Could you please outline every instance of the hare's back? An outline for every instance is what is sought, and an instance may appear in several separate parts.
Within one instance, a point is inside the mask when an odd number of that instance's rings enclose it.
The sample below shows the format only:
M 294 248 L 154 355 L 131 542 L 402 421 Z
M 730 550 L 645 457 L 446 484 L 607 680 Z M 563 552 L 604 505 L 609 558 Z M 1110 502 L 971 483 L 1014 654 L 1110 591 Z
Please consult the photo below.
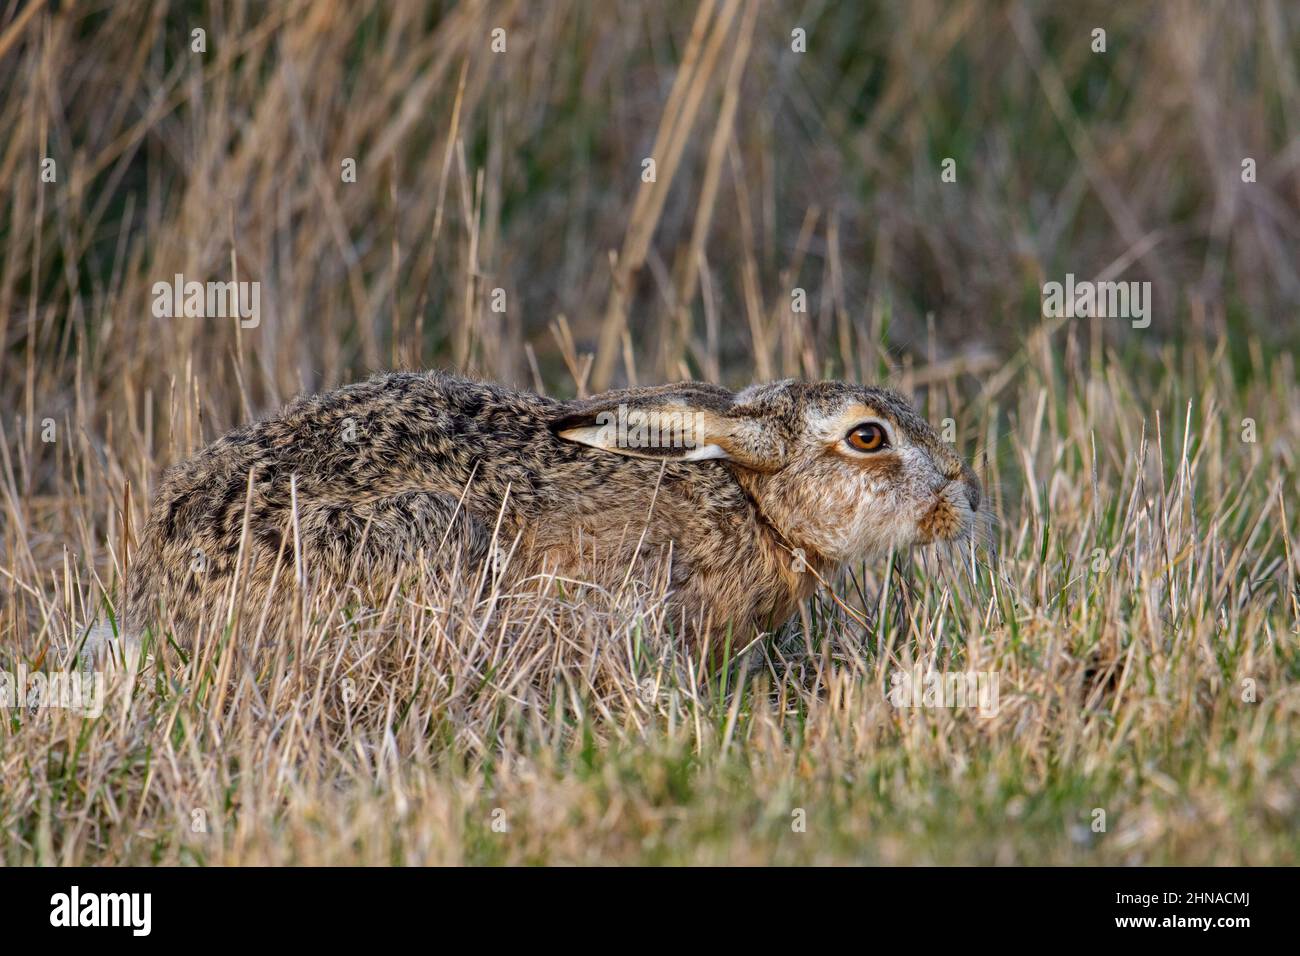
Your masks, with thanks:
M 548 468 L 575 459 L 575 450 L 554 438 L 547 425 L 557 403 L 543 397 L 438 373 L 391 372 L 323 393 L 298 399 L 273 416 L 233 429 L 163 475 L 152 515 L 166 538 L 202 531 L 222 536 L 240 527 L 247 499 L 254 521 L 273 522 L 296 494 L 300 508 L 333 505 L 353 506 L 415 491 L 459 495 L 472 486 L 471 497 L 499 503 L 506 489 L 521 507 L 533 500 Z

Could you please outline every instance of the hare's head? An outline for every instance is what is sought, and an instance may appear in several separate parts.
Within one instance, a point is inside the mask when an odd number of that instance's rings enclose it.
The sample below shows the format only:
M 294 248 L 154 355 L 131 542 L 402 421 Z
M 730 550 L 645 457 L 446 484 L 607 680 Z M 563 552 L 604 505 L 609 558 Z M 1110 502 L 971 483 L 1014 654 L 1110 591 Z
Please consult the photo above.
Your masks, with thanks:
M 567 405 L 552 427 L 561 438 L 622 455 L 681 461 L 724 460 L 771 525 L 793 546 L 808 549 L 836 564 L 911 546 L 964 539 L 973 533 L 981 499 L 980 485 L 971 469 L 946 445 L 902 397 L 885 389 L 832 382 L 808 383 L 788 380 L 751 387 L 735 394 L 716 386 L 694 383 L 621 391 Z

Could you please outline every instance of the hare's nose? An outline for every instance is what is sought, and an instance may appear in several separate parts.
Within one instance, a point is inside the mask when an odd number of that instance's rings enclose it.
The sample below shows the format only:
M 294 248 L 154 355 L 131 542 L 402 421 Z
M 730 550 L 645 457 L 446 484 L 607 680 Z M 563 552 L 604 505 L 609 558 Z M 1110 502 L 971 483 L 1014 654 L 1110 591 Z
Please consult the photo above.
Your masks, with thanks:
M 979 486 L 972 482 L 968 482 L 966 488 L 966 495 L 972 512 L 978 512 L 981 496 Z

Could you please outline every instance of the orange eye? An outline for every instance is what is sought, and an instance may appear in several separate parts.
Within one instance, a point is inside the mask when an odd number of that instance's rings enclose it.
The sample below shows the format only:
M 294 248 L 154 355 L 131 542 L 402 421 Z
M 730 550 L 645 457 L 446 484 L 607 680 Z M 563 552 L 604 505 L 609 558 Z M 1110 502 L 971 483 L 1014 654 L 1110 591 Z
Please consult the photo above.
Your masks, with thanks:
M 863 452 L 876 452 L 888 447 L 888 436 L 883 426 L 878 423 L 870 422 L 856 426 L 848 435 L 846 440 L 854 449 Z

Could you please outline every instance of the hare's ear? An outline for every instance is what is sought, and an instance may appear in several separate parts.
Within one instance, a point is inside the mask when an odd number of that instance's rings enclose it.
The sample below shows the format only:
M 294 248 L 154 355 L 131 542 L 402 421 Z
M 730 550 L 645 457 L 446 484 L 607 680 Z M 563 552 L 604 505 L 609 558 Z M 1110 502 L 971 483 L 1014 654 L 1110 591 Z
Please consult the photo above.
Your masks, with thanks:
M 735 406 L 732 394 L 718 386 L 689 385 L 617 392 L 563 406 L 550 424 L 551 431 L 564 440 L 626 456 L 676 461 L 729 460 L 753 470 L 773 471 L 783 463 L 777 449 L 783 447 L 758 419 L 744 414 Z

